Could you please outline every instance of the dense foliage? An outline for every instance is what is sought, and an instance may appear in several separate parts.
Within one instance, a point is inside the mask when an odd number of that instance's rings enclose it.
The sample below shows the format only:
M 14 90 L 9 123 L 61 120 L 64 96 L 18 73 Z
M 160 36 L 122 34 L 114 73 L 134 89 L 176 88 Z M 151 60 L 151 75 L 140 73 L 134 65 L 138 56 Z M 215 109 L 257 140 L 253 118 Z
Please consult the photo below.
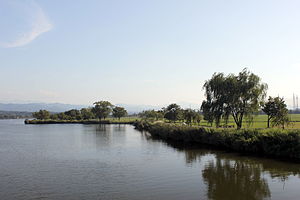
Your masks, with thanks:
M 285 103 L 284 99 L 279 97 L 274 97 L 276 98 L 269 97 L 268 102 L 265 103 L 262 109 L 263 112 L 266 113 L 268 117 L 267 122 L 267 126 L 269 129 L 270 125 L 270 121 L 271 121 L 273 126 L 282 126 L 283 129 L 287 123 L 288 124 L 289 122 L 287 105 Z
M 98 118 L 101 120 L 102 118 L 104 119 L 108 117 L 108 116 L 112 111 L 113 106 L 110 102 L 106 101 L 99 101 L 94 103 L 94 107 L 92 109 L 93 112 L 96 116 Z
M 177 120 L 181 119 L 182 115 L 182 110 L 180 106 L 174 103 L 167 106 L 167 107 L 164 111 L 164 117 L 169 120 L 175 122 Z
M 49 119 L 50 117 L 50 112 L 46 110 L 39 110 L 41 111 L 35 112 L 33 113 L 32 116 L 37 119 Z
M 113 108 L 112 112 L 112 116 L 119 119 L 119 121 L 121 117 L 125 117 L 127 115 L 127 111 L 122 107 L 117 106 Z
M 250 72 L 246 69 L 245 69 L 237 75 L 231 74 L 226 76 L 222 73 L 217 73 L 213 74 L 212 78 L 206 81 L 204 85 L 206 100 L 202 104 L 202 110 L 206 119 L 207 119 L 211 122 L 214 120 L 217 126 L 219 125 L 221 118 L 228 119 L 230 114 L 233 118 L 239 130 L 242 126 L 244 116 L 251 118 L 252 115 L 259 110 L 259 107 L 262 103 L 265 97 L 267 86 L 266 84 L 261 83 L 260 78 L 256 75 Z
M 183 109 L 178 105 L 174 103 L 167 106 L 167 107 L 157 111 L 153 110 L 146 110 L 140 113 L 139 114 L 139 118 L 140 117 L 147 120 L 154 121 L 166 119 L 170 122 L 175 122 L 177 121 L 184 122 L 190 125 L 193 123 L 198 123 L 199 126 L 202 119 L 202 116 L 199 111 L 191 109 Z
M 158 122 L 152 123 L 145 121 L 135 122 L 135 127 L 140 130 L 145 130 L 151 133 L 152 136 L 168 140 L 175 140 L 185 142 L 192 142 L 216 146 L 241 152 L 246 152 L 264 155 L 279 157 L 296 161 L 300 161 L 300 130 L 291 130 L 269 129 L 260 130 L 258 129 L 244 129 L 240 130 L 207 128 L 192 126 L 177 125 L 175 124 Z

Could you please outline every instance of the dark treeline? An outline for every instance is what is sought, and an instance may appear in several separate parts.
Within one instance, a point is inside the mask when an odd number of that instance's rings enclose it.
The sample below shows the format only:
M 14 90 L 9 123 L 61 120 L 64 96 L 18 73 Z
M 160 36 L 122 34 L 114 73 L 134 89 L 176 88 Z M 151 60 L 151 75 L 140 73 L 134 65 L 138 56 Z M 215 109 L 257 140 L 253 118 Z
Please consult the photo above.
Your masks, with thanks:
M 178 105 L 174 103 L 169 105 L 165 108 L 163 108 L 157 111 L 153 110 L 147 110 L 140 113 L 139 112 L 139 116 L 143 119 L 154 120 L 161 120 L 165 119 L 169 121 L 170 122 L 175 122 L 177 121 L 184 122 L 190 125 L 193 123 L 197 123 L 200 125 L 201 119 L 202 121 L 202 116 L 200 112 L 200 110 L 188 109 L 184 109 L 182 108 Z
M 30 118 L 32 117 L 32 113 L 31 112 L 27 112 L 13 111 L 0 111 L 0 119 L 15 119 Z
M 98 119 L 100 120 L 105 119 L 110 116 L 117 118 L 120 120 L 121 117 L 123 117 L 127 116 L 127 112 L 125 108 L 117 106 L 115 106 L 109 102 L 107 101 L 98 101 L 100 102 L 95 102 L 93 107 L 79 109 L 72 109 L 64 112 L 58 113 L 50 113 L 50 112 L 46 110 L 42 110 L 33 113 L 33 117 L 39 120 L 85 120 Z

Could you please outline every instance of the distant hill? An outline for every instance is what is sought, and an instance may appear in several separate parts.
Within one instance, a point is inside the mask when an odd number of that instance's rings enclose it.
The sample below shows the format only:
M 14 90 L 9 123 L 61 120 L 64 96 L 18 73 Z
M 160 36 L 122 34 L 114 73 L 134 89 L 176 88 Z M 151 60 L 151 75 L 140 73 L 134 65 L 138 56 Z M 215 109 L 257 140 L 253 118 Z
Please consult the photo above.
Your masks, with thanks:
M 40 110 L 43 109 L 47 110 L 51 112 L 62 112 L 73 109 L 79 109 L 88 107 L 93 105 L 75 105 L 71 104 L 55 103 L 0 103 L 0 111 L 8 111 L 29 112 L 35 112 Z M 161 105 L 157 106 L 149 105 L 143 105 L 125 104 L 119 103 L 121 104 L 116 104 L 117 106 L 121 106 L 125 108 L 128 112 L 130 114 L 138 113 L 143 111 L 146 110 L 152 109 L 157 110 L 162 108 L 163 107 L 167 107 L 167 105 Z M 183 108 L 187 108 L 198 109 L 200 108 L 200 105 L 196 104 L 191 104 L 187 102 L 179 102 L 178 104 Z
M 43 109 L 47 110 L 51 112 L 63 112 L 72 109 L 80 109 L 84 107 L 89 107 L 86 105 L 74 105 L 70 104 L 54 103 L 29 103 L 25 104 L 9 103 L 0 103 L 0 110 L 3 111 L 16 111 L 31 112 L 35 112 L 41 109 Z

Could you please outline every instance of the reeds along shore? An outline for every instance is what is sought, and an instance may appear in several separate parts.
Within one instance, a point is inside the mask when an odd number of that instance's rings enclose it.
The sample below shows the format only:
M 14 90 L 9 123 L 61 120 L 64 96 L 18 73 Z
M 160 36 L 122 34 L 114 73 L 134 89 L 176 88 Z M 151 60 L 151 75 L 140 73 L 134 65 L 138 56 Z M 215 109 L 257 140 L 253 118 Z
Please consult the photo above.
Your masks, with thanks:
M 157 122 L 138 121 L 134 123 L 135 129 L 147 131 L 154 137 L 157 137 L 166 140 L 174 140 L 184 142 L 190 142 L 209 145 L 217 147 L 236 151 L 238 152 L 251 153 L 263 156 L 282 158 L 289 161 L 296 162 L 300 162 L 300 130 L 263 129 L 243 129 L 239 130 L 227 129 L 206 128 L 193 126 L 179 125 L 169 123 Z

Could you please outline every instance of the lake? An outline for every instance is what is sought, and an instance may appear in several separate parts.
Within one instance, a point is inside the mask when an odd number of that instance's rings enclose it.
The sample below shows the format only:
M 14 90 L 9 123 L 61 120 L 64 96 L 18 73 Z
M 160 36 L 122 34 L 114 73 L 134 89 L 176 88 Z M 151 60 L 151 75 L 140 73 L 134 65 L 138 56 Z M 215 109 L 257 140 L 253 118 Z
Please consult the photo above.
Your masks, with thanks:
M 150 137 L 147 133 L 136 131 L 132 125 L 94 125 L 72 124 L 24 125 L 23 120 L 0 120 L 0 199 L 104 199 L 128 199 L 133 200 L 158 199 L 187 200 L 191 199 L 234 200 L 258 200 L 262 199 L 285 200 L 300 200 L 300 164 L 291 163 L 262 158 L 246 156 L 207 148 L 173 143 L 167 143 Z

